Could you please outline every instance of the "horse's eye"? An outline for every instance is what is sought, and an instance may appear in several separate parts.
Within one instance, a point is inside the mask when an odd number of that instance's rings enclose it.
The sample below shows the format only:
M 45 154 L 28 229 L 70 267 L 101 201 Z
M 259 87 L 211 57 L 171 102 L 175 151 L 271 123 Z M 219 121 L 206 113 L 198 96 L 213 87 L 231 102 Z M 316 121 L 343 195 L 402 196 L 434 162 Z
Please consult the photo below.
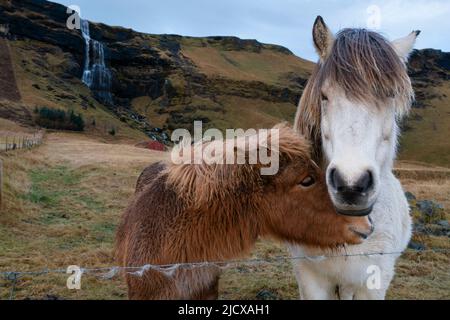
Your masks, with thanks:
M 324 101 L 328 101 L 328 97 L 323 93 L 321 93 L 321 100 Z
M 305 187 L 309 187 L 311 186 L 315 183 L 315 179 L 311 176 L 307 176 L 307 177 L 303 179 L 300 183 L 301 186 L 307 188 Z

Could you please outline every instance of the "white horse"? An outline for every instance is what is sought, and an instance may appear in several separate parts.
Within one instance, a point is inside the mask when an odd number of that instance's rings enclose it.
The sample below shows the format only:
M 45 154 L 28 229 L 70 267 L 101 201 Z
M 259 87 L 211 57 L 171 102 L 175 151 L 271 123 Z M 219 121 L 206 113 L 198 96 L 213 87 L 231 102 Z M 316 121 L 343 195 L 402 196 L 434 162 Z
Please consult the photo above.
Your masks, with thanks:
M 314 141 L 316 160 L 325 167 L 328 190 L 337 211 L 342 214 L 359 216 L 370 214 L 376 230 L 363 244 L 338 249 L 332 252 L 313 247 L 301 246 L 289 246 L 292 256 L 306 255 L 311 256 L 331 254 L 336 255 L 348 255 L 381 252 L 401 252 L 406 248 L 411 236 L 411 221 L 408 204 L 401 186 L 392 172 L 399 131 L 397 122 L 408 112 L 414 95 L 405 64 L 420 31 L 414 31 L 406 37 L 390 42 L 377 33 L 362 29 L 343 29 L 335 37 L 319 15 L 313 27 L 314 43 L 320 59 L 309 81 L 301 98 L 295 121 L 296 129 Z M 399 254 L 386 255 L 352 256 L 326 259 L 319 261 L 298 260 L 293 263 L 302 299 L 384 299 L 394 273 L 395 262 Z

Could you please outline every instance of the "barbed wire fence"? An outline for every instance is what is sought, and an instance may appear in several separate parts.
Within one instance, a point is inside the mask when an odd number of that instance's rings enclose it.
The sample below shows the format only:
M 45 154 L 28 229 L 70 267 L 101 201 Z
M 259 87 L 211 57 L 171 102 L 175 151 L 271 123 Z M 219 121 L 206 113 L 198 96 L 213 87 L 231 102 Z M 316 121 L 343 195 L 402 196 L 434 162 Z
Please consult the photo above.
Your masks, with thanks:
M 211 261 L 187 263 L 163 264 L 147 264 L 140 266 L 131 266 L 127 267 L 115 266 L 94 267 L 84 268 L 80 267 L 78 276 L 92 275 L 101 280 L 109 280 L 117 276 L 122 272 L 130 274 L 134 276 L 142 277 L 144 273 L 150 270 L 160 272 L 169 277 L 173 277 L 176 271 L 181 270 L 191 270 L 197 268 L 213 267 L 224 270 L 244 265 L 254 265 L 271 264 L 279 262 L 291 262 L 297 260 L 306 260 L 310 262 L 319 262 L 327 259 L 340 258 L 365 257 L 369 258 L 375 256 L 395 255 L 399 256 L 405 253 L 412 253 L 416 254 L 429 252 L 450 254 L 450 248 L 435 248 L 433 249 L 408 249 L 404 251 L 380 252 L 372 252 L 348 254 L 335 254 L 315 256 L 276 256 L 264 258 L 241 259 L 237 260 L 219 261 Z M 10 285 L 9 300 L 14 300 L 18 281 L 23 277 L 34 277 L 53 274 L 74 274 L 67 268 L 62 268 L 50 269 L 46 268 L 42 270 L 32 271 L 0 271 L 0 276 Z
M 43 142 L 45 131 L 40 129 L 32 134 L 20 134 L 0 131 L 0 152 L 6 152 L 23 149 L 30 149 L 37 146 L 41 145 Z M 0 210 L 2 206 L 3 184 L 3 164 L 0 158 Z
M 26 134 L 22 135 L 18 134 L 8 134 L 4 135 L 0 134 L 0 152 L 5 152 L 22 149 L 30 149 L 37 146 L 41 145 L 43 141 L 44 135 L 44 131 L 40 130 L 32 134 Z

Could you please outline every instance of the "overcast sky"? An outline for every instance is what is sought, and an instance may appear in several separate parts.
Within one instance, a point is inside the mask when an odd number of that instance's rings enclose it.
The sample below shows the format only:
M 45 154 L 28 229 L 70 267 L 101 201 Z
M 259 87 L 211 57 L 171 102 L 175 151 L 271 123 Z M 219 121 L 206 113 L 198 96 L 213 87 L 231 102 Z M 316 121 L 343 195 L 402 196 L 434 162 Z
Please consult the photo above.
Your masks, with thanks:
M 435 48 L 450 52 L 450 0 L 376 0 L 372 1 L 328 0 L 183 0 L 60 0 L 55 1 L 67 5 L 78 5 L 81 10 L 81 16 L 88 20 L 127 27 L 142 32 L 157 34 L 165 33 L 195 36 L 230 35 L 248 39 L 256 39 L 261 42 L 279 44 L 288 48 L 300 57 L 315 61 L 317 57 L 312 45 L 311 28 L 315 17 L 321 14 L 334 33 L 344 27 L 369 27 L 382 33 L 390 39 L 403 36 L 414 30 L 422 30 L 417 43 L 416 48 Z

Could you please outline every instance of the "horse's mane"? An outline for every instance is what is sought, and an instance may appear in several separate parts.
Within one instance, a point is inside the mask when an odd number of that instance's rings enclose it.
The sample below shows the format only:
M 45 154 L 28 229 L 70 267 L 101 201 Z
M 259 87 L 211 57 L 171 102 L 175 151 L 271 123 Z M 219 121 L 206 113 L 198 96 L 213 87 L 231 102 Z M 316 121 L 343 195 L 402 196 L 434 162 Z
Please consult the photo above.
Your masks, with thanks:
M 163 174 L 167 174 L 167 184 L 176 190 L 178 196 L 184 200 L 189 204 L 199 206 L 202 204 L 207 204 L 220 199 L 224 200 L 231 196 L 233 200 L 238 197 L 242 197 L 243 193 L 252 193 L 263 189 L 265 184 L 274 177 L 261 175 L 260 169 L 267 165 L 260 163 L 259 158 L 257 164 L 248 164 L 248 150 L 245 151 L 246 160 L 246 164 L 209 164 L 204 161 L 200 164 L 169 164 Z M 286 163 L 294 160 L 304 162 L 305 164 L 311 162 L 310 151 L 310 143 L 292 129 L 283 124 L 273 128 L 279 129 L 279 150 L 274 150 L 270 144 L 270 139 L 258 143 L 258 148 L 266 148 L 271 152 L 279 152 L 279 170 L 281 171 Z M 225 159 L 226 155 L 225 146 L 223 153 L 214 155 L 215 158 L 220 158 Z M 203 143 L 203 145 L 214 143 L 220 143 L 224 144 L 227 140 L 217 140 L 212 142 Z M 236 160 L 237 153 L 242 151 L 242 148 L 235 147 L 233 151 Z M 257 135 L 247 136 L 251 139 Z M 237 139 L 245 139 L 245 137 L 238 137 Z M 268 138 L 272 135 L 269 133 Z
M 295 122 L 295 128 L 314 143 L 314 158 L 319 161 L 321 157 L 320 119 L 321 87 L 326 80 L 332 85 L 336 84 L 343 90 L 349 99 L 379 107 L 390 104 L 382 104 L 389 98 L 397 99 L 396 108 L 396 115 L 400 117 L 408 111 L 414 96 L 410 80 L 404 63 L 398 56 L 389 41 L 378 33 L 363 29 L 349 28 L 342 30 L 337 34 L 329 55 L 324 61 L 320 61 L 316 66 L 306 86 L 301 98 Z

